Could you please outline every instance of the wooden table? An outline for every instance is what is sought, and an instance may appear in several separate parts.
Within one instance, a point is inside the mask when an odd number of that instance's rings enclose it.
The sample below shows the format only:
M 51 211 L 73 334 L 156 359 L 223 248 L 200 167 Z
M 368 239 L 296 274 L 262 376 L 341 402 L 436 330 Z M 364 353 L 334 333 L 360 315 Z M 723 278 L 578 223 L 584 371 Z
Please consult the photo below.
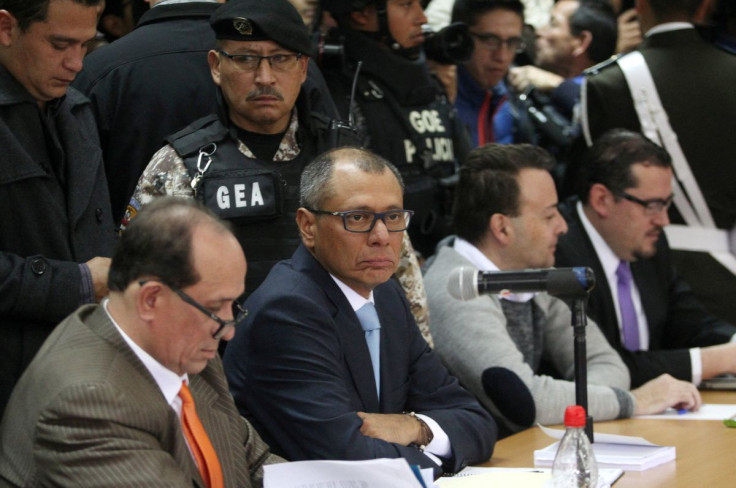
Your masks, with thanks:
M 736 429 L 727 427 L 720 421 L 627 419 L 595 423 L 595 432 L 643 437 L 656 444 L 676 447 L 676 460 L 641 472 L 628 471 L 615 483 L 615 488 L 640 487 L 696 488 L 707 487 L 736 487 Z M 494 467 L 533 467 L 533 451 L 545 447 L 555 441 L 535 427 L 521 432 L 497 442 L 492 459 L 483 465 Z M 736 392 L 703 391 L 703 403 L 715 403 L 736 404 Z

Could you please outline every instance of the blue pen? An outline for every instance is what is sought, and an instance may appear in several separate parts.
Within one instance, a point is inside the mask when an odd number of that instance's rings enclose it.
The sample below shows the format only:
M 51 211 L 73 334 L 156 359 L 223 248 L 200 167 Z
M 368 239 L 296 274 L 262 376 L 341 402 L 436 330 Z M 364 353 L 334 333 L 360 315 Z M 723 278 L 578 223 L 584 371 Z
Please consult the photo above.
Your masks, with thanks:
M 689 411 L 686 409 L 682 408 L 677 410 L 678 415 L 682 415 L 687 413 Z

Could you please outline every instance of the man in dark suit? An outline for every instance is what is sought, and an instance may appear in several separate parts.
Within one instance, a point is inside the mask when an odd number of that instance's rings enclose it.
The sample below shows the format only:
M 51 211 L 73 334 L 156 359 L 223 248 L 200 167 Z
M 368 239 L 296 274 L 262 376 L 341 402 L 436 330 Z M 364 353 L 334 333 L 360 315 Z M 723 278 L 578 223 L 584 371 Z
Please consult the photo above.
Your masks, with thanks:
M 220 340 L 230 340 L 237 321 L 233 319 L 233 302 L 243 292 L 246 263 L 240 245 L 225 225 L 192 201 L 165 197 L 143 211 L 122 237 L 112 259 L 109 277 L 110 298 L 101 304 L 82 307 L 56 328 L 15 388 L 0 428 L 0 486 L 230 487 L 235 488 L 262 486 L 263 464 L 282 460 L 272 455 L 250 424 L 240 417 L 228 391 L 217 349 Z M 186 437 L 189 425 L 199 419 L 205 434 Z M 195 461 L 198 452 L 205 456 Z
M 590 266 L 594 271 L 598 280 L 590 296 L 588 312 L 626 363 L 631 374 L 633 388 L 663 373 L 697 384 L 702 380 L 723 373 L 736 373 L 736 345 L 733 341 L 736 327 L 706 312 L 671 263 L 669 246 L 662 230 L 669 222 L 667 210 L 672 201 L 672 171 L 670 157 L 664 150 L 640 134 L 624 130 L 613 130 L 604 135 L 590 148 L 579 173 L 578 198 L 567 201 L 563 213 L 568 223 L 568 233 L 560 239 L 556 254 L 556 266 Z M 629 299 L 633 307 L 634 319 L 629 318 Z M 632 275 L 633 280 L 627 290 L 625 280 Z
M 731 155 L 736 154 L 736 139 L 732 135 L 736 122 L 736 97 L 732 96 L 736 76 L 736 57 L 705 42 L 690 23 L 700 0 L 637 0 L 637 11 L 645 37 L 639 50 L 647 64 L 664 110 L 700 189 L 717 228 L 728 232 L 736 223 L 736 196 L 732 183 L 736 175 L 736 166 L 732 164 Z M 589 145 L 610 128 L 624 128 L 637 131 L 642 129 L 627 82 L 618 62 L 609 62 L 590 69 L 588 73 L 583 104 L 583 127 L 589 134 Z M 698 298 L 709 311 L 736 324 L 736 276 L 705 252 L 679 250 L 684 244 L 670 239 L 673 250 L 673 261 Z M 695 236 L 698 246 L 713 244 L 715 240 Z M 674 206 L 670 214 L 675 224 L 684 223 Z M 667 230 L 669 237 L 674 227 Z
M 241 413 L 251 416 L 257 429 L 275 450 L 291 460 L 316 459 L 340 459 L 405 458 L 412 464 L 455 472 L 468 465 L 489 459 L 496 437 L 496 425 L 475 399 L 452 378 L 421 337 L 401 288 L 390 278 L 397 266 L 402 238 L 412 212 L 403 209 L 403 187 L 396 167 L 367 150 L 349 148 L 330 151 L 317 158 L 303 171 L 297 221 L 303 242 L 291 259 L 278 264 L 246 303 L 252 313 L 225 352 L 226 375 Z M 373 320 L 362 315 L 373 308 Z

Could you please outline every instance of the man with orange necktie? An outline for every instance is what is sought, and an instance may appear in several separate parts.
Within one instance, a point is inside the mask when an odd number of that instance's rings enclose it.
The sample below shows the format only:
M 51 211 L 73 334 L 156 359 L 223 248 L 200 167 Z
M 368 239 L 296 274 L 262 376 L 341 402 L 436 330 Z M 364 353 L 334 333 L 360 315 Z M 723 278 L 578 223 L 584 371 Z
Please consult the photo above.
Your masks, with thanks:
M 231 340 L 236 323 L 247 314 L 236 303 L 237 313 L 232 313 L 235 300 L 243 293 L 246 262 L 240 246 L 226 225 L 192 200 L 164 197 L 149 205 L 129 227 L 120 240 L 112 260 L 109 277 L 110 296 L 102 304 L 82 307 L 57 327 L 16 386 L 0 427 L 0 486 L 144 486 L 234 488 L 262 486 L 263 464 L 283 461 L 272 454 L 249 423 L 240 417 L 228 390 L 217 349 L 220 340 Z

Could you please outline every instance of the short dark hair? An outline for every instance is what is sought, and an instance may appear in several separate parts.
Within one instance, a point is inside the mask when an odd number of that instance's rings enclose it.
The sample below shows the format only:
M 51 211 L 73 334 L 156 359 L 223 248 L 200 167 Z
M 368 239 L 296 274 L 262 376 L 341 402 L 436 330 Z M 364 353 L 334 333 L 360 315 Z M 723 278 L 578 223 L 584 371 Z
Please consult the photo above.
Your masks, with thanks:
M 489 144 L 472 150 L 461 169 L 453 206 L 453 222 L 458 236 L 474 244 L 478 244 L 486 233 L 488 222 L 492 215 L 498 213 L 511 216 L 518 216 L 520 209 L 520 190 L 517 178 L 522 169 L 536 169 L 549 171 L 555 166 L 554 158 L 543 148 L 529 144 L 502 145 L 498 144 Z
M 580 0 L 578 9 L 571 15 L 569 21 L 570 31 L 573 36 L 578 36 L 584 31 L 589 31 L 592 36 L 592 41 L 587 51 L 589 57 L 594 64 L 604 61 L 614 54 L 616 46 L 618 33 L 617 18 L 611 5 L 608 0 Z
M 300 206 L 317 210 L 321 208 L 325 201 L 335 195 L 335 189 L 332 183 L 333 167 L 338 161 L 347 159 L 364 172 L 379 174 L 388 169 L 395 175 L 403 193 L 404 185 L 398 169 L 384 158 L 366 149 L 354 147 L 342 147 L 329 150 L 316 157 L 302 172 L 300 184 Z
M 60 1 L 58 0 L 0 0 L 0 10 L 6 10 L 11 13 L 16 20 L 21 31 L 25 32 L 32 23 L 45 21 L 47 18 L 49 5 L 51 1 Z M 70 0 L 75 3 L 87 6 L 96 6 L 102 4 L 104 0 Z
M 649 0 L 649 4 L 654 15 L 657 21 L 667 20 L 671 15 L 686 16 L 688 18 L 692 18 L 703 0 Z
M 640 133 L 622 129 L 613 129 L 608 131 L 595 141 L 583 156 L 577 177 L 577 195 L 581 201 L 588 204 L 590 189 L 596 183 L 602 184 L 611 190 L 621 191 L 634 187 L 638 184 L 630 168 L 637 163 L 668 168 L 672 166 L 671 158 L 665 150 Z
M 177 197 L 161 197 L 146 206 L 130 223 L 116 244 L 112 259 L 108 277 L 108 288 L 112 291 L 123 291 L 133 282 L 143 277 L 150 276 L 156 277 L 168 285 L 183 288 L 199 282 L 200 276 L 194 268 L 191 255 L 193 230 L 199 225 L 208 224 L 224 233 L 230 232 L 228 225 L 194 199 Z
M 451 22 L 462 22 L 470 26 L 476 25 L 477 17 L 493 10 L 500 9 L 508 10 L 519 15 L 523 24 L 524 20 L 524 4 L 519 0 L 456 0 L 453 6 L 451 18 Z

